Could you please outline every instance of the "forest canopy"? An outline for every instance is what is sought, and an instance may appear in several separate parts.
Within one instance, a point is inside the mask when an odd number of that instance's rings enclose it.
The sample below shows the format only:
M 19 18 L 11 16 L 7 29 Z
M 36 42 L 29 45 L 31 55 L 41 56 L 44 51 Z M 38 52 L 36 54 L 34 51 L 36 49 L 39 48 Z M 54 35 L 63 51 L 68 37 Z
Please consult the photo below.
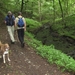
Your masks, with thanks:
M 7 1 L 3 0 L 1 1 L 0 2 L 0 12 L 5 13 L 3 14 L 7 13 L 8 10 L 10 10 L 14 12 L 15 13 L 19 11 L 23 12 L 24 14 L 25 12 L 25 16 L 29 18 L 35 19 L 42 22 L 43 23 L 51 23 L 58 19 L 63 18 L 70 15 L 74 14 L 75 10 L 75 4 L 74 0 L 9 0 Z

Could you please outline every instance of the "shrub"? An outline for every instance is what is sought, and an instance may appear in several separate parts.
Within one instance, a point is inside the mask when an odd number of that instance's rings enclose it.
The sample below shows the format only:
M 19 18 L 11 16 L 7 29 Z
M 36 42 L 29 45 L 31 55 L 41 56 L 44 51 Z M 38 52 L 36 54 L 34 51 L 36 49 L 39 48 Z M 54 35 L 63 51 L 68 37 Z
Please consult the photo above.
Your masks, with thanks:
M 26 18 L 27 31 L 31 31 L 35 30 L 35 29 L 40 27 L 41 26 L 41 22 L 40 24 L 39 22 L 32 19 Z

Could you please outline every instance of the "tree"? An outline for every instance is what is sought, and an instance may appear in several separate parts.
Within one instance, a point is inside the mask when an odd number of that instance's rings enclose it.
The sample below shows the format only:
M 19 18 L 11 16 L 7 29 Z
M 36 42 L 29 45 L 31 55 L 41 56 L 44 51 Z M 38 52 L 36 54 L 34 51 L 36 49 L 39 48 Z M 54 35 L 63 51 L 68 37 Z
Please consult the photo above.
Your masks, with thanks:
M 58 0 L 59 2 L 61 12 L 62 20 L 64 16 L 63 11 L 62 5 L 60 0 Z
M 21 3 L 21 11 L 22 13 L 23 9 L 24 0 L 22 0 Z
M 39 17 L 39 21 L 41 21 L 41 0 L 38 0 L 38 7 Z
M 53 4 L 54 12 L 54 19 L 53 19 L 55 23 L 55 0 L 53 0 Z

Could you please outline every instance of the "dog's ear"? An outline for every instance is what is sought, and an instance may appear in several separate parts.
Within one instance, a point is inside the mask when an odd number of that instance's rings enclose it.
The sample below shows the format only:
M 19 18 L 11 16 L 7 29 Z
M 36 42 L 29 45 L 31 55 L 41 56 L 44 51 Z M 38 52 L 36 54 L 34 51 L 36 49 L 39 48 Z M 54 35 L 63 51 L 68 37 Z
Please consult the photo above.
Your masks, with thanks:
M 7 44 L 5 44 L 5 48 L 9 49 L 9 45 Z

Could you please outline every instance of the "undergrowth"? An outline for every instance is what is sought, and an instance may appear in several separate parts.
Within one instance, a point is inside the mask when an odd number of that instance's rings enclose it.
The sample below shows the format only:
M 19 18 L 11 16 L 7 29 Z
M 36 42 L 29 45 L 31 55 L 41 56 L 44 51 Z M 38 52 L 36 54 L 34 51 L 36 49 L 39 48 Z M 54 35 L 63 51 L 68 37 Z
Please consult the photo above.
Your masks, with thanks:
M 59 50 L 55 49 L 54 45 L 47 46 L 42 44 L 41 41 L 36 40 L 34 37 L 35 36 L 27 32 L 25 32 L 26 37 L 25 38 L 25 42 L 29 43 L 27 44 L 33 47 L 38 51 L 36 52 L 42 56 L 42 57 L 47 59 L 49 63 L 53 63 L 51 64 L 56 63 L 54 64 L 59 65 L 57 66 L 61 68 L 62 66 L 62 71 L 66 70 L 70 72 L 75 72 L 75 61 L 72 57 L 68 56 Z
M 64 18 L 64 25 L 61 18 L 55 21 L 55 22 L 56 23 L 51 26 L 53 30 L 57 32 L 57 34 L 58 32 L 60 36 L 63 36 L 64 35 L 72 38 L 75 39 L 75 14 L 68 16 Z

